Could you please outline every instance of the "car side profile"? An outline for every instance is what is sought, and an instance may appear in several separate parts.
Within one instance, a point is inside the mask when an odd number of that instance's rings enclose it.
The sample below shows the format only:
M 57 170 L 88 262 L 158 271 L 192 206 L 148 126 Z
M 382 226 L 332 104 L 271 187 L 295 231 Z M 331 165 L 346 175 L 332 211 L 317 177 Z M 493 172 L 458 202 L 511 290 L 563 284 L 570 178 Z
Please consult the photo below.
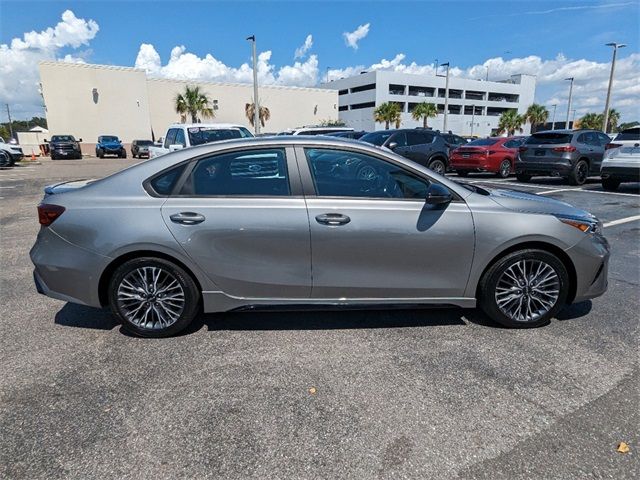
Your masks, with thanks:
M 514 162 L 518 154 L 518 149 L 527 137 L 492 137 L 474 140 L 453 150 L 450 159 L 450 167 L 455 170 L 459 176 L 465 177 L 471 172 L 490 172 L 494 173 L 501 178 L 507 178 L 513 170 Z
M 361 137 L 360 140 L 374 145 L 387 147 L 389 149 L 402 156 L 422 165 L 439 174 L 444 174 L 449 166 L 449 154 L 450 146 L 440 132 L 428 129 L 420 128 L 414 129 L 406 129 L 384 130 L 372 132 Z
M 38 211 L 41 228 L 31 253 L 37 291 L 54 298 L 95 307 L 108 306 L 126 329 L 140 336 L 168 336 L 183 330 L 200 313 L 269 308 L 302 308 L 438 305 L 474 308 L 477 304 L 495 321 L 511 327 L 538 326 L 548 322 L 565 304 L 597 297 L 606 291 L 609 248 L 598 219 L 565 203 L 521 192 L 485 189 L 457 183 L 385 149 L 354 141 L 320 137 L 288 136 L 225 141 L 181 150 L 141 163 L 100 180 L 64 183 L 47 187 Z
M 604 133 L 596 130 L 553 130 L 533 133 L 519 149 L 519 154 L 515 165 L 517 180 L 527 182 L 534 176 L 558 176 L 563 177 L 572 185 L 583 185 L 590 175 L 599 175 L 606 145 L 611 142 L 610 137 Z

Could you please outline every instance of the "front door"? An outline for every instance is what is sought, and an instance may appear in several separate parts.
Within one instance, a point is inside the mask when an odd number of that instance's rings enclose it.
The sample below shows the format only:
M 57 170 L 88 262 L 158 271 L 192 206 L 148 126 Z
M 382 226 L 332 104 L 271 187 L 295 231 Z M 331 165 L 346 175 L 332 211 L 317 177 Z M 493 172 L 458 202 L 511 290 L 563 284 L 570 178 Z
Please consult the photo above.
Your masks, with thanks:
M 163 218 L 173 235 L 191 258 L 202 268 L 221 291 L 228 295 L 244 298 L 283 298 L 302 299 L 309 298 L 311 290 L 311 275 L 309 225 L 306 208 L 292 151 L 289 155 L 290 163 L 288 167 L 286 148 L 259 148 L 242 150 L 205 157 L 196 162 L 177 195 L 168 199 L 162 208 Z
M 474 231 L 471 213 L 464 201 L 457 200 L 443 207 L 427 205 L 425 199 L 430 179 L 399 165 L 377 157 L 343 149 L 319 148 L 296 149 L 296 154 L 304 181 L 311 230 L 313 287 L 312 299 L 417 299 L 463 297 L 472 261 L 474 246 Z M 328 163 L 344 165 L 343 169 L 330 171 L 316 167 Z

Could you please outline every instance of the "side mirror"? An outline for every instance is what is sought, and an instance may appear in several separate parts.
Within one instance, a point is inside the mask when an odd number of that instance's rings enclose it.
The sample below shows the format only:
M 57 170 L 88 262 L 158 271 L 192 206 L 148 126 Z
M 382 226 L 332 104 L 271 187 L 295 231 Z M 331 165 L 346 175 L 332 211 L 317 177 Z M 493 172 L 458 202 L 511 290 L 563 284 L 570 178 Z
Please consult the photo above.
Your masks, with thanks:
M 436 183 L 432 183 L 427 190 L 426 203 L 432 205 L 442 205 L 450 203 L 453 199 L 453 196 L 449 190 L 445 187 L 441 185 Z
M 390 150 L 394 150 L 396 149 L 398 145 L 397 142 L 390 142 L 387 146 Z
M 83 141 L 82 138 L 80 138 L 77 140 L 79 143 Z
M 173 144 L 169 146 L 169 151 L 172 152 L 183 149 L 184 147 L 183 145 L 179 144 Z
M 49 140 L 45 138 L 43 141 L 45 143 L 49 143 Z

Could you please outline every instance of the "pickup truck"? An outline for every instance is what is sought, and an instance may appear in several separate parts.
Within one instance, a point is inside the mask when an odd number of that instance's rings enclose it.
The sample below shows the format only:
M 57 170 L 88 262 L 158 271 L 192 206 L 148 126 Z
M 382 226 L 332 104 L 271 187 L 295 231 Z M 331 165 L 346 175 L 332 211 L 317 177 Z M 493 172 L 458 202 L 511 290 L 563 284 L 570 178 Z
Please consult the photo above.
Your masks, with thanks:
M 197 145 L 232 139 L 254 137 L 246 127 L 235 124 L 225 124 L 221 123 L 217 124 L 191 123 L 193 124 L 176 124 L 170 125 L 164 137 L 164 142 L 160 145 L 149 146 L 149 157 L 152 158 L 160 156 L 170 152 Z

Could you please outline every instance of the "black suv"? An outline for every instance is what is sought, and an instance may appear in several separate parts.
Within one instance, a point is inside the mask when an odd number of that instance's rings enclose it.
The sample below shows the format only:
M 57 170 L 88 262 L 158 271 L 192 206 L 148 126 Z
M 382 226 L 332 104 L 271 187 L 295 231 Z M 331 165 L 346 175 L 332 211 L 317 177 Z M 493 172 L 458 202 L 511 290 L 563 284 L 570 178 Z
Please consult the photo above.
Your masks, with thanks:
M 52 160 L 64 158 L 75 159 L 82 159 L 82 154 L 80 146 L 81 138 L 76 140 L 73 135 L 54 135 L 49 142 L 50 156 Z M 46 138 L 44 141 L 47 142 Z
M 518 181 L 527 182 L 535 175 L 546 176 L 560 176 L 565 178 L 573 185 L 580 185 L 584 184 L 589 175 L 599 175 L 601 165 L 607 144 L 611 143 L 610 137 L 601 131 L 593 130 L 554 130 L 533 133 L 519 148 L 519 154 L 514 166 Z
M 424 166 L 439 174 L 444 174 L 448 168 L 449 160 L 449 144 L 439 131 L 421 128 L 411 129 L 382 130 L 369 133 L 361 137 L 360 140 L 372 144 L 386 147 L 398 154 Z

